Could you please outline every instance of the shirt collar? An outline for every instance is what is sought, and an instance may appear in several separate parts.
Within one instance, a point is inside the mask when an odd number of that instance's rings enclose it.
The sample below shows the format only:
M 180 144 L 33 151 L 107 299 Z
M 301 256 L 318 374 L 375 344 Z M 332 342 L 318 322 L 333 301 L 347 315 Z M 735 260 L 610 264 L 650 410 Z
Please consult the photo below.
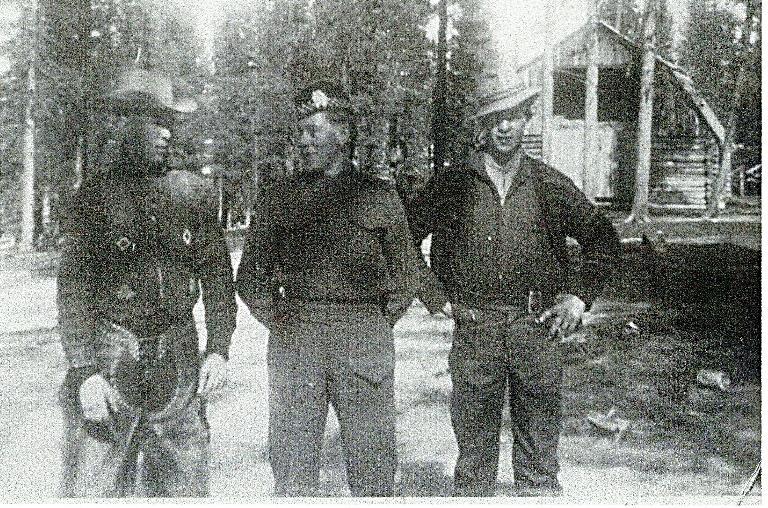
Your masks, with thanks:
M 512 189 L 523 183 L 531 174 L 533 165 L 530 156 L 523 152 L 519 161 L 519 167 L 515 172 L 512 183 Z M 493 160 L 486 152 L 476 152 L 470 157 L 469 165 L 481 179 L 490 182 L 490 178 L 486 166 L 486 158 Z M 494 160 L 495 167 L 500 167 Z

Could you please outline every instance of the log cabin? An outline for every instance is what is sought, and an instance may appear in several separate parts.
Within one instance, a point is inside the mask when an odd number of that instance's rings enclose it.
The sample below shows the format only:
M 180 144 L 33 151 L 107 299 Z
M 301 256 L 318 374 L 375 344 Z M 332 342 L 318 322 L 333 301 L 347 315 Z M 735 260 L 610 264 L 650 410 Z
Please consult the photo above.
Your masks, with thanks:
M 518 68 L 514 86 L 497 92 L 491 99 L 507 101 L 511 108 L 529 102 L 535 114 L 526 128 L 524 147 L 532 156 L 539 157 L 572 179 L 594 202 L 622 210 L 630 209 L 634 193 L 637 150 L 637 135 L 642 47 L 604 22 L 597 23 L 597 47 L 594 61 L 597 68 L 596 96 L 597 112 L 591 163 L 585 164 L 583 153 L 585 122 L 585 101 L 587 94 L 587 50 L 589 26 L 585 24 L 552 47 L 552 79 L 548 80 L 542 71 L 543 54 Z M 705 209 L 712 194 L 712 184 L 719 167 L 724 135 L 724 128 L 689 76 L 674 64 L 656 55 L 651 152 L 650 207 L 661 213 L 694 212 Z M 551 117 L 541 105 L 548 99 L 551 106 Z M 724 196 L 730 195 L 730 175 L 727 176 Z

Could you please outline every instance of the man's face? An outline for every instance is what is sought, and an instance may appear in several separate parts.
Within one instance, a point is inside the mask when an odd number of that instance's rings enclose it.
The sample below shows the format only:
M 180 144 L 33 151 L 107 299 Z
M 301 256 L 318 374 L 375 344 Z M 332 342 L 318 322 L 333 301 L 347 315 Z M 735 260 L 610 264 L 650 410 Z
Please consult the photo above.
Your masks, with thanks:
M 347 131 L 345 127 L 330 120 L 327 112 L 323 111 L 301 119 L 299 123 L 299 133 L 298 148 L 305 170 L 312 172 L 326 172 L 331 170 L 334 163 L 338 158 L 346 143 Z
M 518 151 L 522 143 L 525 126 L 528 120 L 528 116 L 522 112 L 516 111 L 503 111 L 492 116 L 488 122 L 490 130 L 489 132 L 493 151 L 500 155 L 510 155 Z

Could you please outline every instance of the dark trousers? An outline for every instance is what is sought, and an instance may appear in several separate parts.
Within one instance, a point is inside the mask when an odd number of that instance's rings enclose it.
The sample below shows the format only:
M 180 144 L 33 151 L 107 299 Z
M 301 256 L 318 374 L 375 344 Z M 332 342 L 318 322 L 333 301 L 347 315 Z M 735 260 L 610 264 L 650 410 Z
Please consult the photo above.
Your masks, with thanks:
M 289 312 L 271 331 L 268 353 L 270 418 L 269 423 L 269 458 L 275 480 L 275 494 L 283 496 L 317 496 L 322 444 L 329 404 L 333 406 L 339 420 L 349 486 L 354 496 L 393 496 L 396 467 L 395 414 L 393 386 L 394 366 L 394 347 L 391 328 L 376 306 L 325 305 L 305 302 Z
M 210 433 L 205 414 L 205 403 L 195 395 L 199 370 L 196 335 L 192 326 L 181 326 L 172 330 L 159 341 L 148 342 L 138 338 L 126 330 L 104 323 L 96 341 L 96 357 L 102 374 L 115 388 L 122 402 L 106 422 L 91 422 L 84 420 L 79 402 L 79 381 L 74 371 L 70 369 L 61 391 L 64 425 L 62 496 L 95 498 L 132 496 L 155 497 L 200 497 L 208 495 L 208 470 Z
M 513 438 L 513 463 L 516 488 L 526 492 L 552 495 L 559 493 L 557 447 L 562 424 L 561 403 L 562 361 L 556 339 L 549 338 L 545 326 L 534 322 L 533 317 L 526 316 L 510 319 L 500 312 L 481 312 L 476 322 L 457 321 L 452 350 L 449 358 L 453 387 L 451 406 L 452 423 L 459 450 L 454 479 L 454 494 L 458 496 L 488 496 L 494 494 L 498 467 L 500 431 L 504 398 L 508 389 Z

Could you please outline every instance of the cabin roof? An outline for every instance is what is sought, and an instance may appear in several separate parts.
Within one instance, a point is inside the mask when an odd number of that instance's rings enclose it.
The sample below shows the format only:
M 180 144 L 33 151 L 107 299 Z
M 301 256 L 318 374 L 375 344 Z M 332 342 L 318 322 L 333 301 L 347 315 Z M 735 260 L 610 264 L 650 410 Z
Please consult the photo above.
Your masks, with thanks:
M 684 92 L 689 99 L 689 103 L 702 117 L 711 131 L 717 137 L 719 144 L 723 143 L 725 135 L 725 130 L 714 111 L 705 99 L 703 95 L 698 89 L 691 78 L 681 67 L 655 54 L 656 61 L 664 67 L 673 78 L 673 82 Z M 641 46 L 631 39 L 603 21 L 598 21 L 598 29 L 605 33 L 613 40 L 627 48 L 628 50 L 639 54 L 642 50 Z M 506 92 L 510 99 L 509 107 L 514 107 L 524 100 L 534 97 L 540 93 L 540 84 L 532 87 L 515 87 Z M 585 35 L 587 27 L 586 23 L 560 41 L 555 45 L 560 46 L 573 43 Z M 518 71 L 531 66 L 541 61 L 543 55 L 539 55 L 518 67 Z M 521 101 L 516 103 L 512 100 L 517 97 L 522 97 Z

